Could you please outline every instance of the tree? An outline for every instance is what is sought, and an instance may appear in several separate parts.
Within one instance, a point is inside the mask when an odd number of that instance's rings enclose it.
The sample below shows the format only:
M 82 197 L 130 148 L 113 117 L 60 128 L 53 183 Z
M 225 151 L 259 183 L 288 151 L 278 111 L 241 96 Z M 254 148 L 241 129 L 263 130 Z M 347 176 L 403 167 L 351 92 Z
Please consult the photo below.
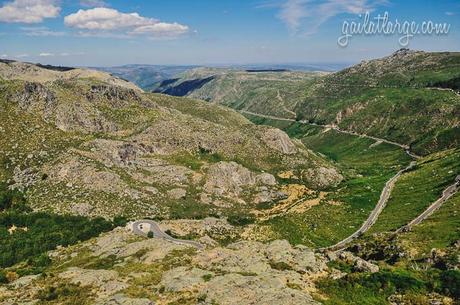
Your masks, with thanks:
M 148 239 L 149 238 L 153 238 L 154 237 L 154 233 L 151 231 L 150 230 L 147 234 Z

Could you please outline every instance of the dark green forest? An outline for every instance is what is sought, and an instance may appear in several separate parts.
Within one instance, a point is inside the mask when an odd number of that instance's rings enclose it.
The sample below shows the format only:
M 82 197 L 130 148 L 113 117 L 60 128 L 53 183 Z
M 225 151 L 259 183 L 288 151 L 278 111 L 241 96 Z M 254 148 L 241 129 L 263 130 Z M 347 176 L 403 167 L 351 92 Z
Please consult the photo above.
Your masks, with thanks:
M 27 200 L 21 192 L 14 190 L 9 190 L 5 183 L 0 183 L 0 268 L 12 267 L 12 266 L 23 261 L 27 267 L 22 269 L 17 273 L 38 273 L 51 262 L 45 252 L 55 249 L 59 245 L 66 246 L 87 240 L 120 225 L 124 225 L 127 222 L 122 218 L 117 218 L 112 221 L 110 221 L 100 217 L 96 218 L 90 218 L 81 216 L 59 215 L 46 212 L 33 212 L 27 204 Z M 0 269 L 0 282 L 4 277 L 5 269 Z M 8 232 L 13 226 L 17 227 L 14 231 Z

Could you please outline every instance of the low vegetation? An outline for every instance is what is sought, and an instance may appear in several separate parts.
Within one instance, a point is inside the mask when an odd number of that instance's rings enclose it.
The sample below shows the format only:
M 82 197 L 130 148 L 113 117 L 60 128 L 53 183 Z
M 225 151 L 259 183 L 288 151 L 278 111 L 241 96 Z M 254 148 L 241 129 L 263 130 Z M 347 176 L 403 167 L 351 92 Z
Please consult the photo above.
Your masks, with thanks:
M 449 296 L 454 299 L 458 299 L 459 295 L 459 282 L 460 272 L 457 270 L 442 271 L 437 269 L 421 272 L 417 272 L 399 268 L 393 268 L 380 271 L 374 274 L 362 273 L 349 273 L 344 277 L 338 280 L 330 279 L 323 279 L 318 281 L 317 285 L 321 293 L 326 295 L 327 299 L 321 300 L 325 305 L 350 304 L 367 304 L 371 305 L 380 304 L 385 305 L 390 304 L 388 300 L 391 296 L 400 295 L 403 301 L 407 304 L 421 305 L 429 303 L 429 293 L 439 293 Z

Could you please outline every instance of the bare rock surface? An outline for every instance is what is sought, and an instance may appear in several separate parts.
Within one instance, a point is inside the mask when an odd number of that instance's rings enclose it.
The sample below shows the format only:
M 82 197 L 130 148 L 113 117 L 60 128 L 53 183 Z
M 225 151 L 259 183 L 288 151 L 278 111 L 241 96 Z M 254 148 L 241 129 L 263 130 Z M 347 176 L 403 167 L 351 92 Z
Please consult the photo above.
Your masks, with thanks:
M 278 129 L 270 128 L 265 131 L 261 139 L 271 148 L 284 154 L 294 154 L 297 152 L 297 148 L 286 133 Z
M 217 277 L 210 281 L 205 291 L 207 297 L 206 300 L 219 300 L 219 304 L 226 305 L 237 304 L 248 305 L 252 304 L 295 305 L 308 305 L 319 304 L 311 298 L 307 292 L 289 288 L 281 280 L 267 276 L 262 277 L 246 276 L 232 273 Z

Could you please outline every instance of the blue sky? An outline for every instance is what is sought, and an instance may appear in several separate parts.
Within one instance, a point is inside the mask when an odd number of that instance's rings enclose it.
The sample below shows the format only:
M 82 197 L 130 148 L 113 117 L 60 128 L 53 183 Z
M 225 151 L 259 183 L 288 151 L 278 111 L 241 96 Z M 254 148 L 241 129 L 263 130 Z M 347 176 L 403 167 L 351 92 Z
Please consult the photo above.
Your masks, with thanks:
M 414 21 L 418 24 L 427 21 L 450 24 L 448 35 L 416 35 L 410 39 L 409 48 L 430 51 L 460 51 L 460 2 L 456 0 L 433 1 L 359 0 L 154 0 L 147 1 L 85 0 L 78 1 L 62 0 L 0 0 L 0 56 L 4 58 L 61 65 L 96 66 L 107 66 L 134 63 L 159 64 L 229 64 L 264 63 L 353 63 L 361 60 L 384 56 L 402 47 L 399 43 L 399 35 L 353 35 L 346 47 L 339 46 L 337 40 L 341 33 L 344 22 L 362 22 L 363 15 L 367 10 L 372 18 L 387 11 L 390 21 Z

